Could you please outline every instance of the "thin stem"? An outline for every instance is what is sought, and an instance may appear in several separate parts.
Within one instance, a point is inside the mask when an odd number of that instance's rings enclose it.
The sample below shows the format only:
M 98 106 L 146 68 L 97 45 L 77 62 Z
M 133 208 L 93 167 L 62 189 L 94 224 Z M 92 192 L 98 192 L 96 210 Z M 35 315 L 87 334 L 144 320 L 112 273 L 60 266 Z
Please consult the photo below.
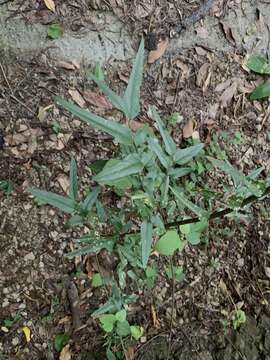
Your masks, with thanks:
M 172 279 L 172 290 L 171 305 L 171 309 L 170 326 L 170 330 L 168 347 L 167 356 L 167 360 L 171 359 L 170 358 L 171 348 L 172 337 L 173 319 L 175 307 L 175 276 L 173 262 L 173 257 L 174 256 L 170 257 L 170 264 Z

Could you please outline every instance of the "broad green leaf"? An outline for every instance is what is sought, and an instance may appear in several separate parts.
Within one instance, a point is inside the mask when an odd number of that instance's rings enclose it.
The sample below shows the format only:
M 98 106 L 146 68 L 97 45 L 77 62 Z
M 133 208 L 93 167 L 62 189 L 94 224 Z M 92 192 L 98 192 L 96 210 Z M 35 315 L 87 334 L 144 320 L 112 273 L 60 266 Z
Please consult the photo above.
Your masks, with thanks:
M 82 205 L 83 210 L 90 212 L 91 210 L 95 203 L 98 197 L 100 191 L 100 187 L 96 187 L 89 193 L 83 202 Z
M 77 116 L 82 120 L 86 122 L 92 126 L 111 135 L 120 143 L 128 145 L 132 144 L 133 140 L 131 130 L 127 126 L 120 124 L 116 122 L 107 120 L 79 107 L 71 102 L 65 100 L 59 97 L 54 97 L 54 99 L 58 104 L 62 106 L 76 116 Z
M 155 249 L 159 254 L 167 256 L 173 255 L 176 250 L 181 246 L 181 241 L 177 231 L 173 230 L 168 230 L 157 242 L 155 246 Z
M 141 243 L 142 249 L 141 247 L 142 255 L 142 263 L 144 268 L 146 268 L 149 257 L 150 256 L 152 243 L 153 229 L 152 223 L 147 222 L 143 222 L 141 225 Z
M 184 206 L 188 208 L 199 217 L 206 217 L 207 212 L 203 209 L 194 204 L 188 199 L 187 199 L 183 193 L 179 191 L 174 188 L 170 187 L 170 188 L 172 192 L 175 196 Z
M 188 162 L 194 157 L 200 153 L 204 147 L 204 144 L 200 143 L 186 148 L 184 149 L 178 149 L 174 155 L 173 160 L 174 158 L 174 162 L 180 165 L 186 164 Z
M 71 159 L 70 168 L 70 183 L 69 196 L 74 200 L 76 200 L 77 199 L 78 191 L 77 170 L 77 167 L 76 162 L 74 158 Z
M 180 282 L 184 280 L 185 276 L 185 274 L 183 268 L 184 267 L 174 266 L 173 267 L 173 274 L 171 267 L 167 267 L 166 266 L 165 271 L 169 279 L 173 279 L 173 277 L 174 277 L 176 281 Z
M 104 331 L 108 333 L 113 331 L 114 325 L 116 321 L 115 315 L 111 314 L 105 314 L 101 316 L 100 315 L 99 321 L 100 319 L 101 326 Z
M 110 186 L 115 188 L 116 193 L 120 193 L 125 191 L 129 188 L 131 188 L 133 184 L 133 180 L 131 176 L 126 176 L 124 177 L 119 179 L 108 181 L 106 181 L 106 185 Z M 118 164 L 122 163 L 123 160 L 114 159 L 110 159 L 106 164 L 103 169 L 104 171 L 108 172 L 112 171 L 109 169 L 111 169 L 117 165 Z
M 270 96 L 270 79 L 263 84 L 255 88 L 255 90 L 251 93 L 250 98 L 251 100 L 255 100 Z
M 103 281 L 102 277 L 100 273 L 95 273 L 92 278 L 92 287 L 97 288 L 97 287 L 101 287 L 103 285 Z
M 122 322 L 126 320 L 127 314 L 126 310 L 124 309 L 119 311 L 115 314 L 115 316 L 117 321 Z
M 63 27 L 59 24 L 52 24 L 48 27 L 47 32 L 47 34 L 49 38 L 54 40 L 62 37 L 64 32 Z
M 98 86 L 102 91 L 109 99 L 112 104 L 113 105 L 119 110 L 126 114 L 127 110 L 127 106 L 125 101 L 122 97 L 118 95 L 112 90 L 108 87 L 105 82 L 100 80 L 96 77 L 94 75 L 90 75 L 90 79 L 92 79 Z
M 245 62 L 244 66 L 245 65 L 251 70 L 257 73 L 262 74 L 270 74 L 270 64 L 268 63 L 266 58 L 260 55 L 252 54 L 254 55 L 250 55 Z
M 143 72 L 144 56 L 144 42 L 143 38 L 142 38 L 133 66 L 131 74 L 129 80 L 128 85 L 124 94 L 124 100 L 126 104 L 126 110 L 125 115 L 130 119 L 134 119 L 138 114 L 140 110 L 140 102 L 139 104 L 140 96 L 140 89 L 142 81 Z
M 184 168 L 177 168 L 171 169 L 169 170 L 168 175 L 172 177 L 173 179 L 177 179 L 184 176 L 188 175 L 190 172 L 191 174 L 192 168 L 186 167 L 182 167 Z
M 107 182 L 115 180 L 120 179 L 127 176 L 139 173 L 143 170 L 143 165 L 139 157 L 135 154 L 130 154 L 124 159 L 118 162 L 118 163 L 111 167 L 103 169 L 99 174 L 94 177 L 94 180 L 100 183 L 102 183 L 106 184 Z
M 109 160 L 105 160 L 102 159 L 98 160 L 97 160 L 89 165 L 90 170 L 91 169 L 94 174 L 96 174 L 103 170 L 103 169 L 108 161 Z
M 69 341 L 70 338 L 69 335 L 64 333 L 65 334 L 59 334 L 55 336 L 54 343 L 55 350 L 58 352 L 60 352 L 63 348 Z
M 163 207 L 163 208 L 167 206 L 168 202 L 168 194 L 170 179 L 168 175 L 166 178 L 166 179 L 161 186 L 161 207 Z
M 170 159 L 169 158 L 164 152 L 157 139 L 155 138 L 150 138 L 148 140 L 150 148 L 157 156 L 160 162 L 163 166 L 163 167 L 167 169 L 170 167 L 171 163 Z
M 106 353 L 107 360 L 116 360 L 116 358 L 114 354 L 110 349 L 111 348 L 107 348 Z
M 83 217 L 79 215 L 75 215 L 71 217 L 67 222 L 67 226 L 72 226 L 70 227 L 74 226 L 83 225 L 84 221 Z
M 186 238 L 188 242 L 192 245 L 196 245 L 200 243 L 200 240 L 201 232 L 190 232 L 190 233 L 186 235 Z
M 38 200 L 44 202 L 42 203 L 48 204 L 70 214 L 74 213 L 76 205 L 76 204 L 73 199 L 68 198 L 70 197 L 66 197 L 53 193 L 33 188 L 29 190 L 32 195 Z
M 176 145 L 174 141 L 167 130 L 164 127 L 164 125 L 158 113 L 154 107 L 153 106 L 150 110 L 150 115 L 155 121 L 157 123 L 158 129 L 162 137 L 166 152 L 170 155 L 173 155 L 176 151 Z
M 101 306 L 90 315 L 95 318 L 96 317 L 100 315 L 104 314 L 108 312 L 112 312 L 115 311 L 116 307 L 112 300 L 113 299 L 109 299 L 105 304 Z
M 122 337 L 127 336 L 130 334 L 130 326 L 127 320 L 125 320 L 121 322 L 118 321 L 116 325 L 116 331 L 118 335 Z
M 130 331 L 132 336 L 135 340 L 139 340 L 143 335 L 144 331 L 143 327 L 139 326 L 135 326 L 133 325 L 131 326 L 130 327 Z

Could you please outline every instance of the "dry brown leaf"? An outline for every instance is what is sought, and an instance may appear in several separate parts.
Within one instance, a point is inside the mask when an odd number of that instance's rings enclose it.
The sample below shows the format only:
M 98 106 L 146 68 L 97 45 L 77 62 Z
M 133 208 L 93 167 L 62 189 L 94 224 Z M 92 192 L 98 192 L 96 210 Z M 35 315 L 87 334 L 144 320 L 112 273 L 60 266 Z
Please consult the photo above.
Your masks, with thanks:
M 206 143 L 210 143 L 211 141 L 211 136 L 214 131 L 218 129 L 218 125 L 217 124 L 214 120 L 210 119 L 208 119 L 205 123 L 207 131 Z
M 130 346 L 129 346 L 127 350 L 125 350 L 125 360 L 133 360 L 134 358 L 134 353 L 135 355 L 134 348 Z
M 64 347 L 61 351 L 61 352 L 59 356 L 59 360 L 71 360 L 71 356 L 70 349 L 69 350 L 70 346 L 69 344 L 65 346 Z
M 112 105 L 111 104 L 104 95 L 99 94 L 99 93 L 88 90 L 87 90 L 83 92 L 83 96 L 86 101 L 91 104 L 99 108 L 101 108 L 107 110 L 112 109 Z
M 229 79 L 217 85 L 215 89 L 215 92 L 221 92 L 223 91 L 230 86 L 231 82 L 231 79 Z
M 222 94 L 219 99 L 221 104 L 222 109 L 223 108 L 228 106 L 231 102 L 233 98 L 237 91 L 237 83 L 235 80 Z
M 208 114 L 211 119 L 215 119 L 216 118 L 219 107 L 219 103 L 215 103 L 211 105 L 210 106 L 208 110 Z
M 209 71 L 210 67 L 210 64 L 208 63 L 204 63 L 200 68 L 197 75 L 196 82 L 196 83 L 198 87 L 202 87 L 208 76 Z
M 56 65 L 57 65 L 57 67 L 63 68 L 67 70 L 75 70 L 76 68 L 74 64 L 70 62 L 63 61 L 59 61 Z
M 183 136 L 184 138 L 188 138 L 192 137 L 192 135 L 194 131 L 194 121 L 191 119 L 184 125 L 183 130 Z
M 156 311 L 154 306 L 155 305 L 151 304 L 151 313 L 154 327 L 157 329 L 161 328 L 160 327 L 160 323 L 157 317 Z
M 131 120 L 130 122 L 129 120 L 129 126 L 131 130 L 136 131 L 144 126 L 144 124 L 135 120 Z
M 236 43 L 235 38 L 233 34 L 233 32 L 231 28 L 232 27 L 230 27 L 224 22 L 220 21 L 221 26 L 226 38 L 231 45 L 235 46 Z
M 63 174 L 62 174 L 60 175 L 56 178 L 56 179 L 65 193 L 68 193 L 69 187 L 69 179 L 67 175 Z
M 167 38 L 165 38 L 158 43 L 157 48 L 156 50 L 152 50 L 149 52 L 148 59 L 148 63 L 151 64 L 158 60 L 165 52 L 169 43 L 169 39 Z
M 76 104 L 80 106 L 80 107 L 84 107 L 86 106 L 86 102 L 85 101 L 79 92 L 76 89 L 72 90 L 71 88 L 68 92 Z
M 55 4 L 53 0 L 44 0 L 44 2 L 47 8 L 53 12 L 55 12 Z
M 207 51 L 202 47 L 200 46 L 196 46 L 195 49 L 196 53 L 200 56 L 204 56 L 207 55 Z
M 190 71 L 190 69 L 187 64 L 178 59 L 174 62 L 176 66 L 180 69 L 181 69 L 182 73 L 181 74 L 181 80 L 183 80 L 189 77 Z

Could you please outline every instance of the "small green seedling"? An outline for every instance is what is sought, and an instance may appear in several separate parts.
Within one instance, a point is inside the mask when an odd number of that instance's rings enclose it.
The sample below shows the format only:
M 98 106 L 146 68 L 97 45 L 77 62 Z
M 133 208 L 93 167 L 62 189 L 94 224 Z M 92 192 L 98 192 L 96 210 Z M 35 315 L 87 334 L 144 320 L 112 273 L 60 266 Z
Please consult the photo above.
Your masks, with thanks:
M 264 57 L 260 55 L 257 55 L 253 54 L 255 55 L 250 55 L 246 60 L 244 64 L 247 68 L 259 74 L 268 75 L 270 75 L 270 65 Z M 250 98 L 251 100 L 255 100 L 270 96 L 270 80 L 267 80 L 267 81 L 255 88 L 255 90 L 251 93 Z
M 62 37 L 64 33 L 64 31 L 63 27 L 59 24 L 52 24 L 48 27 L 47 31 L 47 35 L 50 39 L 54 40 L 58 39 Z

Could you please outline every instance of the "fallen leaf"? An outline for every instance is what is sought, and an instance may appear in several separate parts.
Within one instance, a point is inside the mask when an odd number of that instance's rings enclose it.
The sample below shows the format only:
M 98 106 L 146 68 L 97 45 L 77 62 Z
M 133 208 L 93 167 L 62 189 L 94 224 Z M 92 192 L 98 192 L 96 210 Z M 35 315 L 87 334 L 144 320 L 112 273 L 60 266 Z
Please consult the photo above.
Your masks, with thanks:
M 144 124 L 135 120 L 131 120 L 130 122 L 129 120 L 129 126 L 131 130 L 136 131 L 144 126 Z
M 74 90 L 70 89 L 68 92 L 76 104 L 80 106 L 80 107 L 84 107 L 86 106 L 86 102 L 85 101 L 79 92 L 75 88 Z
M 210 106 L 208 110 L 208 114 L 210 118 L 214 119 L 216 118 L 219 107 L 219 103 L 215 103 L 211 105 Z
M 152 50 L 149 52 L 148 59 L 148 63 L 151 64 L 155 62 L 157 60 L 164 54 L 169 43 L 169 39 L 167 38 L 166 38 L 162 40 L 157 44 L 157 48 L 156 50 Z
M 157 318 L 157 317 L 154 305 L 152 303 L 151 305 L 151 313 L 154 327 L 157 329 L 161 328 L 160 327 L 160 324 L 158 319 Z
M 53 0 L 44 0 L 44 2 L 47 8 L 53 12 L 55 12 L 55 4 Z
M 30 343 L 31 337 L 31 329 L 30 331 L 29 327 L 25 326 L 22 328 L 22 330 L 25 336 L 27 344 L 29 341 Z
M 112 109 L 112 105 L 111 104 L 104 95 L 99 94 L 99 93 L 88 90 L 87 90 L 83 92 L 83 96 L 86 101 L 91 104 L 99 108 L 106 110 Z
M 265 267 L 265 273 L 268 278 L 270 278 L 270 267 Z
M 206 143 L 210 143 L 211 141 L 211 136 L 214 131 L 218 129 L 218 125 L 217 124 L 214 120 L 210 119 L 208 119 L 205 123 L 207 131 L 207 136 L 205 141 Z
M 204 83 L 207 78 L 210 67 L 210 64 L 208 63 L 204 63 L 200 68 L 197 74 L 196 81 L 196 83 L 198 87 L 202 87 Z
M 224 22 L 220 21 L 221 26 L 227 40 L 231 45 L 235 46 L 236 43 L 235 38 L 233 34 L 233 32 L 231 28 L 232 27 L 230 27 Z
M 134 348 L 130 346 L 126 349 L 128 350 L 125 350 L 125 360 L 133 360 L 134 358 Z
M 70 62 L 63 61 L 59 61 L 56 65 L 58 66 L 56 67 L 60 67 L 63 68 L 67 70 L 75 70 L 76 68 L 74 64 Z
M 42 122 L 46 119 L 47 115 L 47 111 L 51 109 L 54 105 L 50 104 L 52 105 L 49 105 L 45 107 L 39 107 L 38 115 L 38 119 Z
M 217 85 L 215 89 L 215 92 L 221 92 L 223 91 L 230 86 L 231 82 L 231 79 L 229 79 Z
M 184 125 L 183 130 L 183 137 L 186 138 L 192 137 L 192 135 L 194 131 L 194 121 L 191 119 Z
M 207 52 L 204 48 L 200 46 L 196 46 L 195 49 L 196 53 L 201 56 L 205 56 L 207 53 Z
M 69 187 L 69 180 L 68 176 L 64 175 L 66 174 L 62 174 L 60 175 L 56 178 L 56 179 L 61 187 L 65 193 L 68 193 Z
M 231 102 L 233 98 L 237 91 L 237 83 L 235 80 L 222 94 L 219 99 L 221 104 L 222 109 L 223 108 L 228 106 Z
M 65 346 L 64 346 L 62 350 L 61 351 L 59 358 L 59 360 L 71 360 L 71 356 L 70 349 L 69 350 L 70 346 L 69 344 Z

